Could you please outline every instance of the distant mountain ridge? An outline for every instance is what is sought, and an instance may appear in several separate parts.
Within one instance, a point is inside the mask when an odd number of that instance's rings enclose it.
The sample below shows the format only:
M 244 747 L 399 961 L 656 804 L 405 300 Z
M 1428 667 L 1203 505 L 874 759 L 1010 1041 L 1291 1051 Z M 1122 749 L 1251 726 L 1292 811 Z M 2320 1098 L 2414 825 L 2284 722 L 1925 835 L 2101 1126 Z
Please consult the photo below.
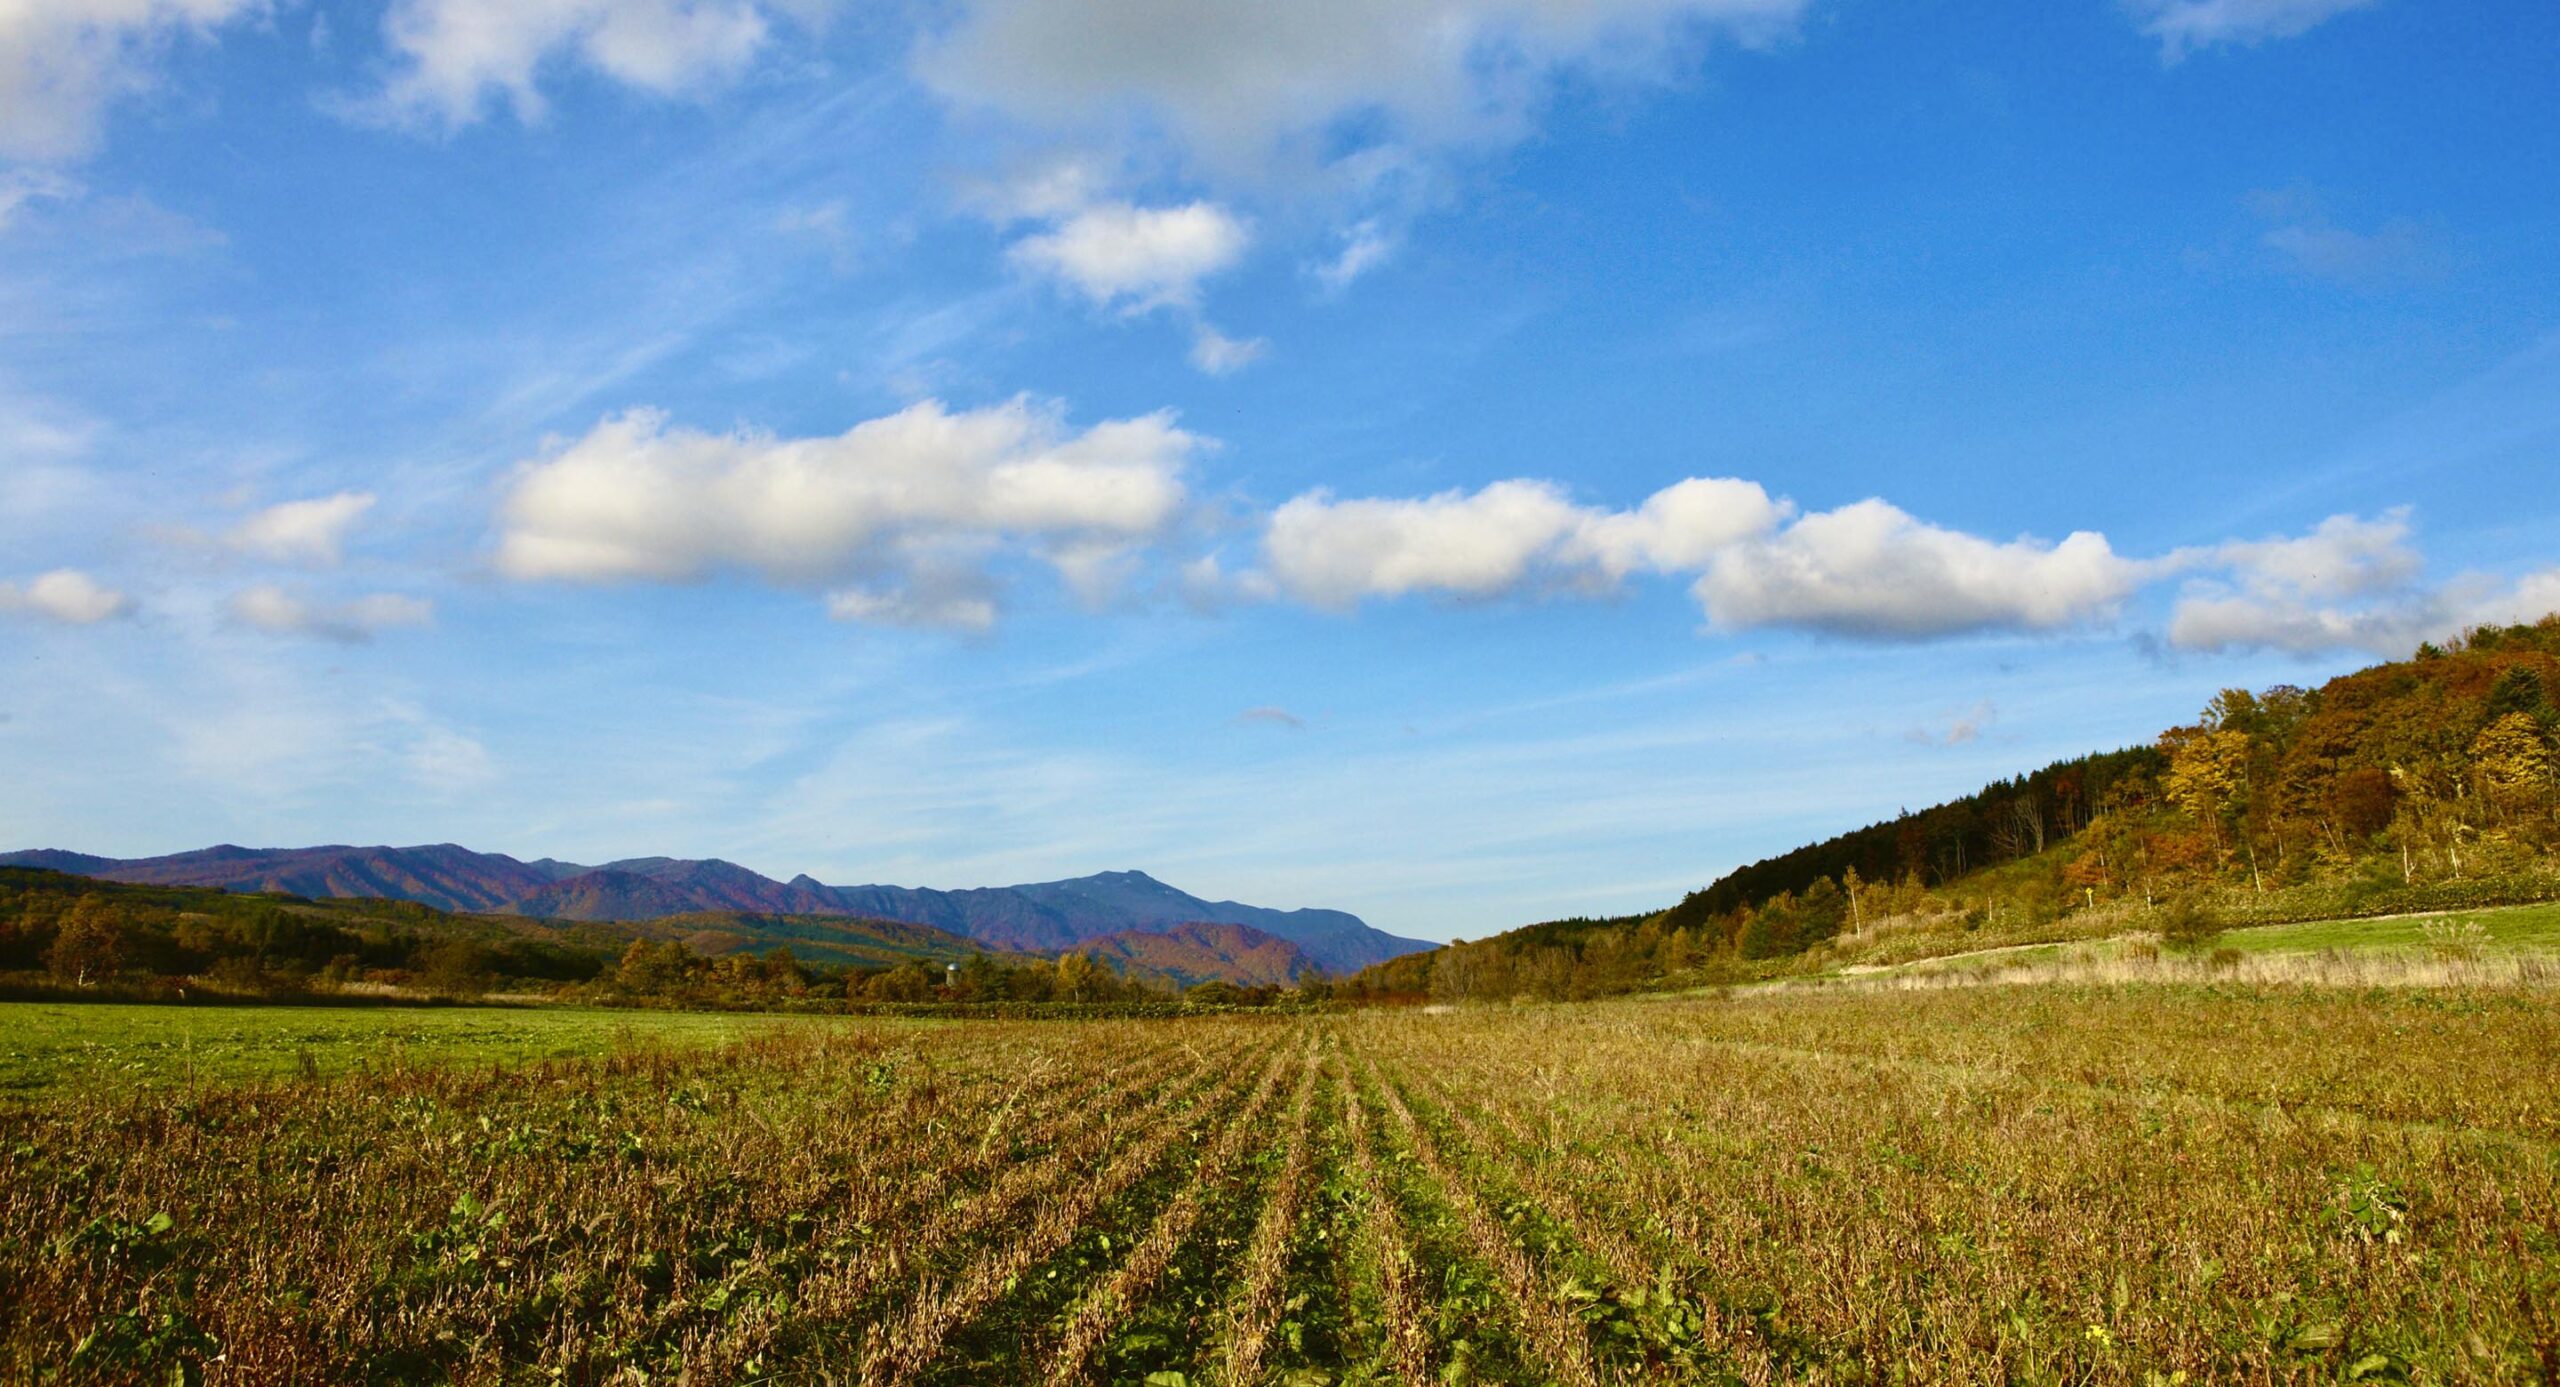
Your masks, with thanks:
M 828 886 L 804 874 L 782 883 L 721 859 L 631 858 L 591 867 L 545 859 L 531 862 L 447 844 L 406 847 L 330 845 L 287 849 L 249 849 L 227 844 L 158 858 L 114 859 L 52 849 L 0 854 L 0 865 L 33 866 L 128 883 L 280 892 L 314 898 L 382 898 L 415 901 L 449 911 L 513 914 L 581 922 L 644 921 L 709 911 L 775 916 L 854 916 L 931 926 L 1003 951 L 1055 953 L 1123 932 L 1164 935 L 1187 923 L 1244 926 L 1289 943 L 1323 973 L 1341 975 L 1434 945 L 1385 934 L 1348 912 L 1322 909 L 1281 910 L 1195 897 L 1137 871 L 1108 872 L 1070 880 L 948 891 L 880 885 Z

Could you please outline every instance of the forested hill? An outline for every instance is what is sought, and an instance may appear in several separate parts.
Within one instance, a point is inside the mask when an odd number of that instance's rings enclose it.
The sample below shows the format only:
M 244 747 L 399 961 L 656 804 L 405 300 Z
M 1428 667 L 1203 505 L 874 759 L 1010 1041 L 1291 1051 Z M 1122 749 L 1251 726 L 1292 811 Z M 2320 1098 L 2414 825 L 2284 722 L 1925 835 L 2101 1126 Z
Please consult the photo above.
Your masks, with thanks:
M 1803 893 L 1821 880 L 1887 882 L 1916 877 L 1937 882 L 1959 877 L 1973 868 L 2037 853 L 2084 830 L 2103 804 L 2114 802 L 2122 786 L 2159 776 L 2168 760 L 2157 747 L 2144 746 L 2061 761 L 2021 777 L 1998 781 L 1966 797 L 1862 828 L 1737 869 L 1684 899 L 1668 913 L 1672 924 L 1692 924 L 1756 906 L 1786 893 Z
M 2162 731 L 2146 745 L 2062 761 L 1949 802 L 1751 863 L 1650 915 L 1542 923 L 1378 965 L 1344 984 L 1351 994 L 1580 995 L 1748 976 L 1799 966 L 1900 931 L 1973 931 L 1992 924 L 2012 938 L 2058 938 L 2144 920 L 2171 905 L 2245 918 L 2548 897 L 2560 871 L 2560 615 L 2525 626 L 2477 628 L 2456 641 L 2307 688 L 2222 691 L 2194 723 Z
M 49 848 L 0 854 L 0 866 L 34 867 L 135 884 L 208 887 L 314 898 L 374 898 L 412 901 L 450 912 L 508 913 L 552 920 L 631 923 L 718 911 L 762 918 L 837 916 L 907 922 L 966 937 L 991 951 L 1057 954 L 1126 930 L 1161 932 L 1198 922 L 1244 925 L 1291 942 L 1321 969 L 1339 975 L 1431 945 L 1378 931 L 1348 912 L 1324 909 L 1276 909 L 1194 896 L 1137 871 L 1114 871 L 1066 880 L 951 891 L 878 885 L 828 886 L 804 875 L 780 882 L 721 859 L 629 858 L 595 866 L 474 851 L 451 843 L 408 847 L 331 845 L 276 850 L 225 845 L 161 857 L 119 860 Z
M 373 898 L 309 899 L 283 894 L 113 882 L 49 869 L 0 866 L 0 995 L 103 1000 L 263 999 L 300 1001 L 477 997 L 493 991 L 605 1004 L 724 1006 L 1162 1001 L 1182 993 L 1212 1001 L 1265 1003 L 1292 986 L 1321 985 L 1319 968 L 1296 944 L 1244 925 L 1189 923 L 1161 931 L 1124 930 L 1050 957 L 990 950 L 975 940 L 927 925 L 873 918 L 705 911 L 641 921 L 581 922 L 447 912 L 421 903 Z
M 613 974 L 636 940 L 706 963 L 733 957 L 755 962 L 781 954 L 787 969 L 803 964 L 858 975 L 914 963 L 957 965 L 986 951 L 972 941 L 931 927 L 871 919 L 706 912 L 639 922 L 585 923 L 449 912 L 419 903 L 375 898 L 313 899 L 198 887 L 121 884 L 43 869 L 0 866 L 0 981 L 49 974 L 77 985 L 121 979 L 209 980 L 235 991 L 307 992 L 365 984 L 455 994 L 489 989 L 590 982 Z

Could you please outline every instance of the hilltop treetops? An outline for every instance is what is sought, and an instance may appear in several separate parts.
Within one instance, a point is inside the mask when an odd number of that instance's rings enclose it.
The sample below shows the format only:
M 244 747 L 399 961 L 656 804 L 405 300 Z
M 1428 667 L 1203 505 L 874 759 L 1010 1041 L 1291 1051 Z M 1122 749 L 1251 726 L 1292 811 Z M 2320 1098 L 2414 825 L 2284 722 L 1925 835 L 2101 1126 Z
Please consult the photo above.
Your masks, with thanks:
M 1381 964 L 1344 983 L 1351 996 L 1577 997 L 1814 970 L 1849 952 L 1888 957 L 2100 934 L 2148 925 L 2194 938 L 2213 925 L 2532 901 L 2560 895 L 2560 615 L 2525 626 L 2476 628 L 2457 640 L 2308 689 L 2223 690 L 2193 724 L 2167 729 L 2152 745 L 2077 758 L 1739 869 L 1656 915 L 1552 922 Z

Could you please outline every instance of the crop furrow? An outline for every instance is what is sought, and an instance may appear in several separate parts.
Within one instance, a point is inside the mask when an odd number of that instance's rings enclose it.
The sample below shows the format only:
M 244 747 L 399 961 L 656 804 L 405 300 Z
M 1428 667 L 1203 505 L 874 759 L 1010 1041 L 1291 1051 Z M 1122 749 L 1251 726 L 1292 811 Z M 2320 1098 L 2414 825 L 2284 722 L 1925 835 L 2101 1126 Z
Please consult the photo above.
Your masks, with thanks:
M 1416 1384 L 1430 1382 L 1431 1349 L 1420 1292 L 1420 1278 L 1407 1229 L 1378 1156 L 1376 1135 L 1344 1062 L 1336 1056 L 1337 1077 L 1342 1086 L 1348 1133 L 1365 1197 L 1364 1234 L 1378 1266 L 1388 1362 L 1405 1383 Z
M 1310 1113 L 1320 1067 L 1317 1046 L 1311 1040 L 1290 1109 L 1288 1141 L 1274 1189 L 1261 1210 L 1243 1260 L 1244 1278 L 1227 1306 L 1227 1346 L 1217 1379 L 1234 1387 L 1248 1387 L 1260 1377 L 1263 1360 L 1282 1311 L 1291 1242 L 1303 1208 L 1311 1169 Z
M 1198 1063 L 1184 1066 L 1169 1061 L 1133 1083 L 1114 1086 L 1121 1096 L 1155 1087 L 1153 1096 L 1134 1108 L 1116 1106 L 1103 1110 L 1102 1120 L 1062 1141 L 1043 1158 L 1015 1163 L 971 1199 L 950 1199 L 939 1188 L 899 1201 L 905 1211 L 933 1210 L 912 1232 L 902 1232 L 887 1246 L 847 1266 L 841 1276 L 812 1288 L 810 1315 L 840 1321 L 853 1318 L 864 1300 L 916 1266 L 929 1262 L 941 1251 L 990 1227 L 1001 1226 L 1120 1142 L 1131 1130 L 1145 1130 L 1205 1082 L 1211 1072 Z M 1058 1115 L 1062 1121 L 1081 1121 L 1087 1110 L 1068 1107 Z
M 1625 1213 L 1593 1196 L 1594 1188 L 1625 1189 L 1630 1171 L 1624 1163 L 1604 1167 L 1538 1138 L 1514 1115 L 1495 1102 L 1468 1099 L 1445 1074 L 1433 1072 L 1427 1080 L 1440 1110 L 1468 1146 L 1494 1164 L 1508 1181 L 1548 1214 L 1607 1270 L 1621 1296 L 1650 1292 L 1665 1265 L 1646 1253 L 1624 1229 Z M 1776 1370 L 1771 1355 L 1752 1330 L 1750 1318 L 1710 1299 L 1699 1306 L 1698 1345 L 1709 1354 L 1732 1363 L 1755 1382 Z M 1558 1166 L 1569 1166 L 1577 1178 L 1565 1179 Z
M 1167 1204 L 1120 1268 L 1073 1311 L 1052 1353 L 1045 1379 L 1053 1387 L 1089 1378 L 1094 1358 L 1118 1320 L 1153 1287 L 1192 1232 L 1211 1198 L 1232 1181 L 1237 1165 L 1257 1133 L 1253 1125 L 1277 1091 L 1284 1067 L 1276 1064 L 1267 1069 L 1239 1115 L 1226 1126 L 1196 1166 L 1190 1182 Z M 1311 1055 L 1306 1058 L 1293 1104 L 1302 1118 L 1313 1069 Z
M 1448 1158 L 1434 1134 L 1414 1116 L 1398 1089 L 1384 1074 L 1373 1055 L 1363 1058 L 1371 1080 L 1425 1170 L 1443 1191 L 1478 1256 L 1501 1278 L 1515 1315 L 1533 1347 L 1560 1381 L 1576 1387 L 1595 1387 L 1599 1380 L 1582 1324 L 1542 1280 L 1518 1242 L 1506 1232 L 1469 1180 Z
M 952 1190 L 966 1187 L 1008 1161 L 1010 1143 L 1000 1141 L 1009 1131 L 1044 1130 L 1064 1114 L 1113 1109 L 1130 1096 L 1161 1082 L 1175 1070 L 1172 1055 L 1153 1051 L 1157 1063 L 1115 1073 L 1107 1070 L 1079 1075 L 1077 1082 L 1044 1090 L 1028 1104 L 1022 1102 L 1023 1078 L 1014 1078 L 1003 1103 L 982 1132 L 954 1158 L 951 1135 L 935 1128 L 915 1128 L 911 1112 L 885 1107 L 875 1108 L 833 1145 L 860 1149 L 860 1178 L 849 1191 L 851 1221 L 858 1226 L 890 1227 L 947 1198 Z
M 1119 1149 L 1093 1178 L 1039 1209 L 1022 1235 L 982 1256 L 955 1281 L 921 1287 L 906 1315 L 893 1324 L 874 1324 L 865 1336 L 859 1380 L 888 1387 L 913 1382 L 935 1359 L 950 1335 L 1007 1292 L 1023 1273 L 1068 1245 L 1086 1220 L 1118 1193 L 1146 1176 L 1186 1131 L 1183 1123 L 1159 1120 L 1145 1125 L 1136 1141 Z M 1227 1080 L 1201 1103 L 1213 1109 L 1234 1100 L 1241 1082 L 1232 1070 Z M 1082 1161 L 1052 1161 L 1056 1176 L 1072 1175 Z M 1042 1184 L 1054 1183 L 1051 1170 L 1036 1170 Z

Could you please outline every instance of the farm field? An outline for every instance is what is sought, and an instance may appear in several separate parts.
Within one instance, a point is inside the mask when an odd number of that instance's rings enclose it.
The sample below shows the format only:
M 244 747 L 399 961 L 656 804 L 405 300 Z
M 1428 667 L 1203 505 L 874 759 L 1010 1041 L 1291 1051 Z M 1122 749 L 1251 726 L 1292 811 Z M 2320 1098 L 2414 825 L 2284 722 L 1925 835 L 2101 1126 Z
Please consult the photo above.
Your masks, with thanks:
M 2217 985 L 1750 994 L 1722 1000 L 1169 1020 L 907 1025 L 857 1020 L 769 1027 L 724 1045 L 284 1077 L 176 1093 L 116 1083 L 59 1084 L 0 1110 L 0 1379 L 413 1382 L 1285 1382 L 2547 1382 L 2560 1352 L 2560 1010 L 2539 990 L 2366 991 Z
M 552 1008 L 263 1007 L 0 1003 L 0 1104 L 56 1088 L 178 1087 L 239 1082 L 307 1072 L 318 1075 L 454 1063 L 486 1065 L 596 1056 L 634 1047 L 677 1048 L 725 1044 L 780 1028 L 815 1024 L 811 1018 L 768 1015 Z

